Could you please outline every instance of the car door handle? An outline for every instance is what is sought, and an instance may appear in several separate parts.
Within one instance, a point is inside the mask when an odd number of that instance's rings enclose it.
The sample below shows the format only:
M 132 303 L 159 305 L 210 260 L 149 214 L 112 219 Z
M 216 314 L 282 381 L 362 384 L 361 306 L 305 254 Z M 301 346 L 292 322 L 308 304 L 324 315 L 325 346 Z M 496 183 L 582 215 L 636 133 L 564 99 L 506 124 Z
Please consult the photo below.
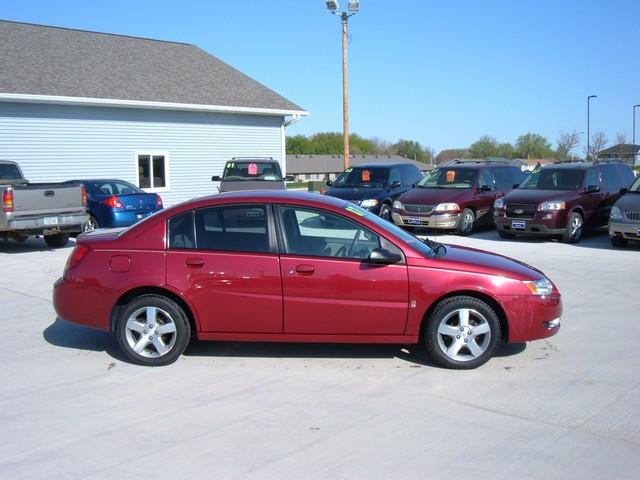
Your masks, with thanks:
M 304 264 L 300 265 L 298 265 L 295 270 L 296 273 L 300 275 L 311 275 L 314 273 L 315 269 L 312 265 Z
M 205 261 L 201 258 L 191 257 L 193 258 L 187 258 L 185 261 L 186 265 L 190 267 L 198 268 L 203 266 Z

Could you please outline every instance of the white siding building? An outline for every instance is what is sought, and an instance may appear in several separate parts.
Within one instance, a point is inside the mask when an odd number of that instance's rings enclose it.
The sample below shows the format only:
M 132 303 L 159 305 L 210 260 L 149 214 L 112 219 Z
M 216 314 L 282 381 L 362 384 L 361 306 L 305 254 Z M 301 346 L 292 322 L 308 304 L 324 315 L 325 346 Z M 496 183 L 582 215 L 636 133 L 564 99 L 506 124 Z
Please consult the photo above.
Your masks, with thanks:
M 307 114 L 303 109 L 193 45 L 66 29 L 0 21 L 0 159 L 18 161 L 27 178 L 33 181 L 57 181 L 86 178 L 121 178 L 147 190 L 160 193 L 166 206 L 194 197 L 218 192 L 215 184 L 210 181 L 211 176 L 221 174 L 225 161 L 238 156 L 272 157 L 280 162 L 286 172 L 285 125 Z

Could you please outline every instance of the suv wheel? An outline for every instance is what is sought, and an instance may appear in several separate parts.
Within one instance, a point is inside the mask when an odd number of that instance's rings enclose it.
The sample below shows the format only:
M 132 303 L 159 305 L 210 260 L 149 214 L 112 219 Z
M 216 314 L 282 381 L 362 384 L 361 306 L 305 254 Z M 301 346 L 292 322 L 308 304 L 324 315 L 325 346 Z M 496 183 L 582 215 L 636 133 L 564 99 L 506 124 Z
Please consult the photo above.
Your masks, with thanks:
M 457 226 L 456 231 L 459 235 L 466 236 L 471 234 L 474 228 L 475 224 L 475 216 L 474 211 L 466 207 L 462 212 Z
M 44 236 L 45 243 L 50 247 L 55 248 L 60 248 L 64 247 L 67 243 L 69 239 L 69 233 L 58 233 L 60 234 L 48 235 Z
M 627 245 L 628 242 L 629 241 L 621 236 L 616 236 L 618 235 L 614 236 L 610 236 L 610 240 L 612 245 L 615 247 L 623 247 Z
M 500 238 L 505 239 L 513 239 L 517 236 L 515 234 L 506 232 L 507 231 L 499 230 L 498 229 L 498 234 Z
M 389 205 L 385 203 L 380 207 L 379 216 L 387 221 L 391 221 L 391 209 Z
M 466 296 L 455 296 L 444 300 L 439 303 L 430 317 L 426 321 L 423 333 L 424 342 L 428 352 L 435 362 L 447 368 L 458 369 L 470 369 L 475 368 L 487 362 L 496 350 L 501 340 L 500 322 L 496 313 L 488 304 L 478 298 Z
M 570 214 L 565 231 L 562 235 L 562 241 L 566 243 L 577 243 L 581 240 L 583 225 L 583 217 L 578 213 L 574 212 Z

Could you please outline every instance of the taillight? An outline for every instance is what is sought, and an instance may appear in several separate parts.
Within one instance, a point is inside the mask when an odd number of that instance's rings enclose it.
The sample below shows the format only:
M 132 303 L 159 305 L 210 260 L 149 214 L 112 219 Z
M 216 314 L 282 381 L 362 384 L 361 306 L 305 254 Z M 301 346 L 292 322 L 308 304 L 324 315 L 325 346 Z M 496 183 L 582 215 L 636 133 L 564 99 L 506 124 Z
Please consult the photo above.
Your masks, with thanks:
M 13 188 L 9 187 L 4 190 L 2 197 L 2 212 L 14 212 L 14 203 Z
M 89 248 L 79 243 L 74 249 L 70 255 L 68 259 L 66 264 L 65 271 L 67 271 L 79 265 L 82 260 L 89 252 Z
M 84 207 L 88 206 L 87 205 L 87 191 L 84 185 L 81 186 L 82 205 Z
M 112 208 L 120 209 L 124 208 L 118 196 L 114 194 L 114 196 L 109 197 L 102 202 L 104 204 Z
M 156 208 L 158 209 L 162 209 L 163 207 L 163 203 L 161 197 L 158 195 L 156 195 Z

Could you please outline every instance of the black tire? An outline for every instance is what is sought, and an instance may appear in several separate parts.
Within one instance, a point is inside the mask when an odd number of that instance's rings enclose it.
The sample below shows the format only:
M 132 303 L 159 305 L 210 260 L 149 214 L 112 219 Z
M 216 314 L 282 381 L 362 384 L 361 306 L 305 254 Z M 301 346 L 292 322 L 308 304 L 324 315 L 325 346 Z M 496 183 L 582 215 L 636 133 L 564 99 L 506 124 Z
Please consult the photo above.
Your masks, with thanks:
M 612 246 L 617 247 L 624 247 L 628 244 L 628 240 L 624 238 L 621 236 L 610 236 L 610 239 Z
M 183 309 L 175 302 L 161 295 L 148 294 L 136 297 L 120 310 L 115 327 L 116 336 L 121 349 L 130 360 L 137 364 L 147 366 L 163 366 L 175 362 L 184 351 L 188 344 L 191 333 L 189 322 Z M 157 309 L 153 318 L 149 318 L 149 306 Z M 163 352 L 159 351 L 159 346 L 168 348 Z M 162 333 L 163 326 L 166 331 Z
M 13 237 L 12 237 L 17 243 L 22 244 L 26 242 L 28 240 L 29 236 L 21 235 L 17 235 Z
M 388 204 L 384 203 L 380 206 L 379 216 L 382 218 L 386 220 L 391 222 L 392 221 L 391 216 L 391 208 Z
M 47 245 L 52 248 L 59 248 L 63 247 L 68 243 L 69 237 L 69 233 L 61 233 L 57 234 L 44 236 L 44 239 Z
M 515 239 L 516 237 L 516 235 L 512 233 L 509 233 L 505 231 L 501 230 L 498 229 L 498 234 L 501 239 Z
M 462 211 L 456 230 L 457 234 L 462 236 L 466 236 L 470 235 L 473 231 L 475 227 L 476 220 L 474 212 L 470 208 L 466 208 Z
M 82 230 L 82 232 L 85 232 L 92 231 L 96 229 L 100 228 L 99 221 L 98 223 L 97 219 L 92 215 L 89 216 L 89 221 L 83 225 Z
M 467 296 L 455 296 L 441 301 L 436 307 L 430 317 L 426 319 L 423 329 L 423 341 L 427 352 L 434 361 L 441 366 L 452 369 L 473 369 L 485 363 L 491 358 L 501 342 L 501 330 L 499 318 L 495 311 L 486 303 L 478 298 Z M 464 322 L 461 315 L 462 310 L 467 310 L 467 325 L 460 329 Z
M 582 237 L 583 223 L 583 218 L 578 212 L 574 212 L 569 215 L 566 228 L 560 239 L 565 243 L 578 243 Z

